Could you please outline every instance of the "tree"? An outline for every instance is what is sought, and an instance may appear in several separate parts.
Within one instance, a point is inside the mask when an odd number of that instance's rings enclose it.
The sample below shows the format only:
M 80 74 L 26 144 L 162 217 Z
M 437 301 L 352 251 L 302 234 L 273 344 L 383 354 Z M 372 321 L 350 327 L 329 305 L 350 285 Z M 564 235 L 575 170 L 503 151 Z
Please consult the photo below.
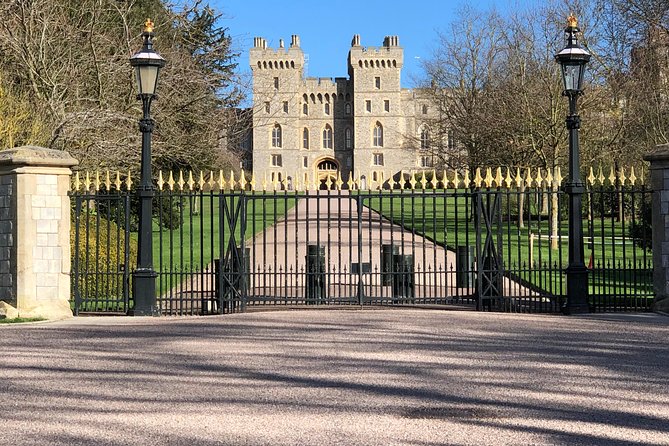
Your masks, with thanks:
M 221 136 L 226 131 L 218 118 L 227 107 L 236 107 L 242 95 L 235 85 L 235 57 L 227 31 L 219 25 L 221 16 L 197 0 L 177 10 L 160 0 L 7 0 L 0 8 L 0 72 L 18 95 L 31 103 L 31 119 L 43 123 L 49 135 L 46 146 L 67 150 L 81 162 L 82 167 L 116 169 L 138 172 L 140 135 L 136 128 L 141 111 L 140 103 L 135 99 L 133 74 L 128 64 L 128 57 L 140 47 L 142 24 L 150 16 L 156 24 L 156 48 L 169 61 L 161 74 L 158 100 L 152 111 L 157 123 L 154 138 L 154 167 L 158 169 L 191 169 L 226 167 L 214 165 L 221 160 L 217 153 Z

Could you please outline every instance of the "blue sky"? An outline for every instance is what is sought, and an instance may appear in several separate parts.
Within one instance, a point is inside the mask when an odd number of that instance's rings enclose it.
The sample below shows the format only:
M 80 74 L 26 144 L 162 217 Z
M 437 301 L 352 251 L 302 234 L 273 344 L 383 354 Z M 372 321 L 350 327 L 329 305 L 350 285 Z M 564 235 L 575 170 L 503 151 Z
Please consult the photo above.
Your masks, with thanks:
M 223 26 L 228 28 L 238 51 L 242 53 L 238 61 L 242 71 L 248 71 L 248 51 L 256 36 L 267 38 L 268 46 L 278 48 L 281 37 L 288 46 L 291 34 L 299 34 L 301 41 L 301 46 L 309 58 L 307 75 L 311 77 L 347 77 L 347 56 L 353 34 L 360 34 L 362 46 L 381 46 L 384 36 L 397 34 L 404 51 L 405 64 L 402 74 L 402 87 L 410 88 L 414 86 L 414 79 L 422 75 L 420 61 L 429 58 L 437 41 L 437 30 L 447 31 L 460 6 L 468 4 L 481 9 L 495 8 L 502 13 L 510 8 L 517 8 L 538 0 L 488 0 L 475 2 L 426 0 L 403 1 L 397 0 L 318 1 L 298 0 L 251 0 L 209 0 L 211 5 L 224 15 Z

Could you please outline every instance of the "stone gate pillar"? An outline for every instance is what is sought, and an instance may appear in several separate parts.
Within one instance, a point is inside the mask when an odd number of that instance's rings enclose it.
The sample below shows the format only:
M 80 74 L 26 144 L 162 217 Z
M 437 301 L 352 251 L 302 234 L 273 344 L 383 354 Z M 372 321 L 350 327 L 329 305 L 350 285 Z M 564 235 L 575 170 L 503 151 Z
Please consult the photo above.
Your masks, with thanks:
M 650 182 L 652 190 L 652 243 L 653 265 L 653 280 L 655 299 L 653 310 L 658 311 L 669 312 L 669 144 L 658 145 L 654 152 L 643 158 L 650 162 Z
M 71 172 L 70 168 L 79 163 L 66 152 L 30 146 L 0 151 L 0 301 L 6 302 L 3 306 L 9 315 L 7 304 L 16 308 L 19 317 L 42 317 L 52 320 L 72 316 L 69 303 L 70 291 L 70 201 L 68 195 Z

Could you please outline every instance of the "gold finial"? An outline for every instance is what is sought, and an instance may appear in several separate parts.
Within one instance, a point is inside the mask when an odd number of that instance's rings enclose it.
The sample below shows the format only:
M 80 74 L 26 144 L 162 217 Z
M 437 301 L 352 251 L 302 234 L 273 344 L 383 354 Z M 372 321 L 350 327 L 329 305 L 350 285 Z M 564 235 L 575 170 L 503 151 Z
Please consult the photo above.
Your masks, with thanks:
M 149 17 L 146 19 L 144 31 L 146 33 L 152 33 L 154 29 L 154 24 Z
M 578 23 L 577 19 L 573 13 L 571 14 L 570 14 L 567 20 L 568 27 L 572 28 L 576 28 L 578 27 Z

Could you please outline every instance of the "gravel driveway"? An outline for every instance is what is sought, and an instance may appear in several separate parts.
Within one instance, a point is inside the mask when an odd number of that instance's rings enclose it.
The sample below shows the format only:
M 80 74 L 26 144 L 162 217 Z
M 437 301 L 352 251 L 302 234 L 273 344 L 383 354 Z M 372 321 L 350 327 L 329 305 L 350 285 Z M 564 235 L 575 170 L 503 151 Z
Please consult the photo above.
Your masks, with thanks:
M 567 317 L 407 309 L 315 310 L 262 312 L 210 317 L 172 318 L 78 318 L 62 322 L 0 327 L 0 445 L 182 445 L 526 445 L 530 444 L 589 445 L 669 444 L 669 318 L 652 314 Z

